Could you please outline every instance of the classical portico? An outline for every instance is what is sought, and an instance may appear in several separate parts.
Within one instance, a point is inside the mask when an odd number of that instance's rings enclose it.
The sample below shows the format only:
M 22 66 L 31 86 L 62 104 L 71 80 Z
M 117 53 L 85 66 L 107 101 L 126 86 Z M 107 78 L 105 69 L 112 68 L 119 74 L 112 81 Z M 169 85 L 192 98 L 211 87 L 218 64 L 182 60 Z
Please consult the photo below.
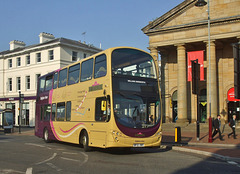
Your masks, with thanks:
M 229 113 L 227 95 L 228 90 L 234 86 L 233 63 L 233 54 L 232 43 L 239 42 L 240 30 L 240 13 L 239 8 L 240 4 L 239 0 L 224 1 L 218 0 L 210 1 L 210 45 L 208 41 L 208 21 L 207 6 L 199 8 L 195 6 L 196 0 L 186 0 L 162 16 L 151 22 L 141 30 L 149 37 L 149 49 L 154 56 L 160 57 L 161 61 L 161 84 L 164 118 L 165 122 L 176 122 L 180 123 L 189 122 L 195 122 L 197 114 L 197 106 L 200 107 L 201 122 L 205 122 L 209 116 L 209 106 L 211 103 L 211 116 L 215 118 L 217 114 L 221 114 L 226 121 Z M 197 104 L 196 95 L 192 95 L 191 84 L 187 79 L 188 71 L 187 61 L 188 61 L 187 53 L 191 51 L 204 51 L 204 80 L 200 82 L 200 87 L 199 92 L 201 101 Z M 172 95 L 177 92 L 177 101 Z M 175 119 L 174 114 L 177 109 L 177 118 Z M 210 46 L 210 58 L 208 52 Z

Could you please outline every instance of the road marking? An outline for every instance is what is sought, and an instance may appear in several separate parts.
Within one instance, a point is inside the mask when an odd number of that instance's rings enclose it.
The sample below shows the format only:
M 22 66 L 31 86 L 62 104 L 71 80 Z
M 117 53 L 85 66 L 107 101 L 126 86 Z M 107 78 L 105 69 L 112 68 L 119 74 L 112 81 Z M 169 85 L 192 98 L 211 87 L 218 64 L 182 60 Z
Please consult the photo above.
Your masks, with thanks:
M 27 168 L 26 174 L 32 174 L 32 168 Z
M 70 161 L 79 162 L 81 161 L 69 158 L 61 157 L 59 158 Z
M 46 146 L 33 143 L 26 143 L 24 144 L 34 146 L 41 147 L 45 148 Z
M 10 169 L 2 169 L 4 170 L 0 170 L 0 173 L 3 174 L 12 174 L 10 173 L 19 174 L 26 174 L 23 172 Z
M 234 165 L 236 165 L 239 164 L 233 161 L 227 161 L 228 163 Z
M 51 163 L 46 163 L 47 165 L 54 169 L 58 171 L 58 172 L 62 170 L 63 169 L 58 168 L 58 167 Z
M 45 160 L 41 162 L 36 163 L 36 165 L 39 165 L 47 162 L 55 158 L 57 154 L 58 153 L 54 153 L 53 156 L 48 159 Z
M 88 160 L 88 155 L 86 153 L 82 152 L 79 152 L 84 155 L 85 158 L 81 165 L 81 166 L 87 162 Z
M 235 165 L 238 167 L 240 167 L 240 166 L 237 162 L 231 161 L 226 161 L 230 164 Z
M 6 143 L 11 141 L 5 140 L 0 140 L 0 143 Z
M 75 155 L 77 155 L 78 153 L 65 152 L 61 152 L 64 154 Z

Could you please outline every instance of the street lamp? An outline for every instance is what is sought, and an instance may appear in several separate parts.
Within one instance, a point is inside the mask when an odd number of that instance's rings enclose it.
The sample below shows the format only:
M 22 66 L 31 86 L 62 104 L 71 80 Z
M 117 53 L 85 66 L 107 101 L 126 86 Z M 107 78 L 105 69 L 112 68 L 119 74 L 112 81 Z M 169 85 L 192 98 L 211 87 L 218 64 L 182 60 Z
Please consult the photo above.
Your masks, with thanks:
M 209 137 L 208 142 L 212 143 L 212 127 L 211 110 L 211 66 L 210 68 L 211 64 L 211 55 L 210 50 L 211 52 L 210 45 L 210 15 L 209 0 L 207 0 L 207 2 L 204 1 L 206 0 L 198 0 L 195 5 L 197 7 L 202 7 L 206 5 L 207 3 L 208 7 L 208 11 L 207 9 L 208 15 L 208 56 L 209 54 L 208 59 L 209 65 L 208 69 L 209 77 L 208 81 L 209 80 L 208 84 L 209 82 L 209 93 L 208 91 L 209 95 Z
M 195 6 L 200 7 L 204 6 L 208 3 L 204 1 L 206 0 L 198 0 L 198 1 L 195 5 Z

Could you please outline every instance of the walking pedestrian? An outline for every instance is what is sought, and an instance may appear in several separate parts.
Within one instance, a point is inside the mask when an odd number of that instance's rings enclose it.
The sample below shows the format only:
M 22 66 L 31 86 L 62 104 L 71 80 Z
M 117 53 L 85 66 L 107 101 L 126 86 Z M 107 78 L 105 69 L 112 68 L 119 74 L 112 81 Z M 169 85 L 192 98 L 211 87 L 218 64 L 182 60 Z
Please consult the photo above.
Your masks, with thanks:
M 221 117 L 219 114 L 216 119 L 214 121 L 214 131 L 212 135 L 212 139 L 217 133 L 219 133 L 219 137 L 222 142 L 223 140 L 220 129 L 221 127 Z
M 232 132 L 228 134 L 228 139 L 232 134 L 235 140 L 236 139 L 236 135 L 235 131 L 236 125 L 236 115 L 233 115 L 233 117 L 230 121 L 229 124 L 230 128 L 231 126 Z

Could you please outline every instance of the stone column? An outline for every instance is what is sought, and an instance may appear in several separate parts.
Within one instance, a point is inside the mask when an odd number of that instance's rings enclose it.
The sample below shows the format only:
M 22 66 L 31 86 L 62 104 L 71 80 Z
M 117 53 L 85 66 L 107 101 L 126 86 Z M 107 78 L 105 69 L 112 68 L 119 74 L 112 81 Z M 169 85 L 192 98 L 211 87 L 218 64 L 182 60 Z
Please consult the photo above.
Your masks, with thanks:
M 160 49 L 161 61 L 161 67 L 160 69 L 161 73 L 160 84 L 161 89 L 162 101 L 163 122 L 169 123 L 172 116 L 170 106 L 170 100 L 171 98 L 169 92 L 169 77 L 168 72 L 169 74 L 168 65 L 168 51 L 164 50 L 165 49 Z
M 158 63 L 158 59 L 159 59 L 158 55 L 158 51 L 157 47 L 149 47 L 150 52 L 154 59 L 155 63 L 157 66 L 158 67 L 159 66 Z M 158 77 L 160 78 L 159 75 L 160 75 L 159 70 L 160 69 L 156 69 Z
M 157 59 L 155 60 L 158 60 L 158 51 L 157 47 L 149 47 L 150 52 L 153 57 Z
M 188 122 L 187 115 L 187 82 L 186 71 L 187 67 L 186 60 L 186 49 L 183 43 L 182 45 L 177 45 L 177 59 L 178 75 L 177 80 L 178 78 L 177 86 L 178 94 L 177 92 L 178 100 L 178 118 L 177 123 L 184 123 Z
M 211 117 L 216 117 L 218 113 L 218 108 L 217 91 L 217 72 L 216 55 L 216 48 L 215 43 L 216 42 L 212 41 L 210 43 L 210 58 L 209 57 L 209 46 L 208 41 L 206 48 L 208 65 L 207 68 L 207 108 L 207 114 L 208 118 L 210 114 L 209 111 L 209 107 L 211 107 Z M 209 58 L 210 60 L 209 62 Z

